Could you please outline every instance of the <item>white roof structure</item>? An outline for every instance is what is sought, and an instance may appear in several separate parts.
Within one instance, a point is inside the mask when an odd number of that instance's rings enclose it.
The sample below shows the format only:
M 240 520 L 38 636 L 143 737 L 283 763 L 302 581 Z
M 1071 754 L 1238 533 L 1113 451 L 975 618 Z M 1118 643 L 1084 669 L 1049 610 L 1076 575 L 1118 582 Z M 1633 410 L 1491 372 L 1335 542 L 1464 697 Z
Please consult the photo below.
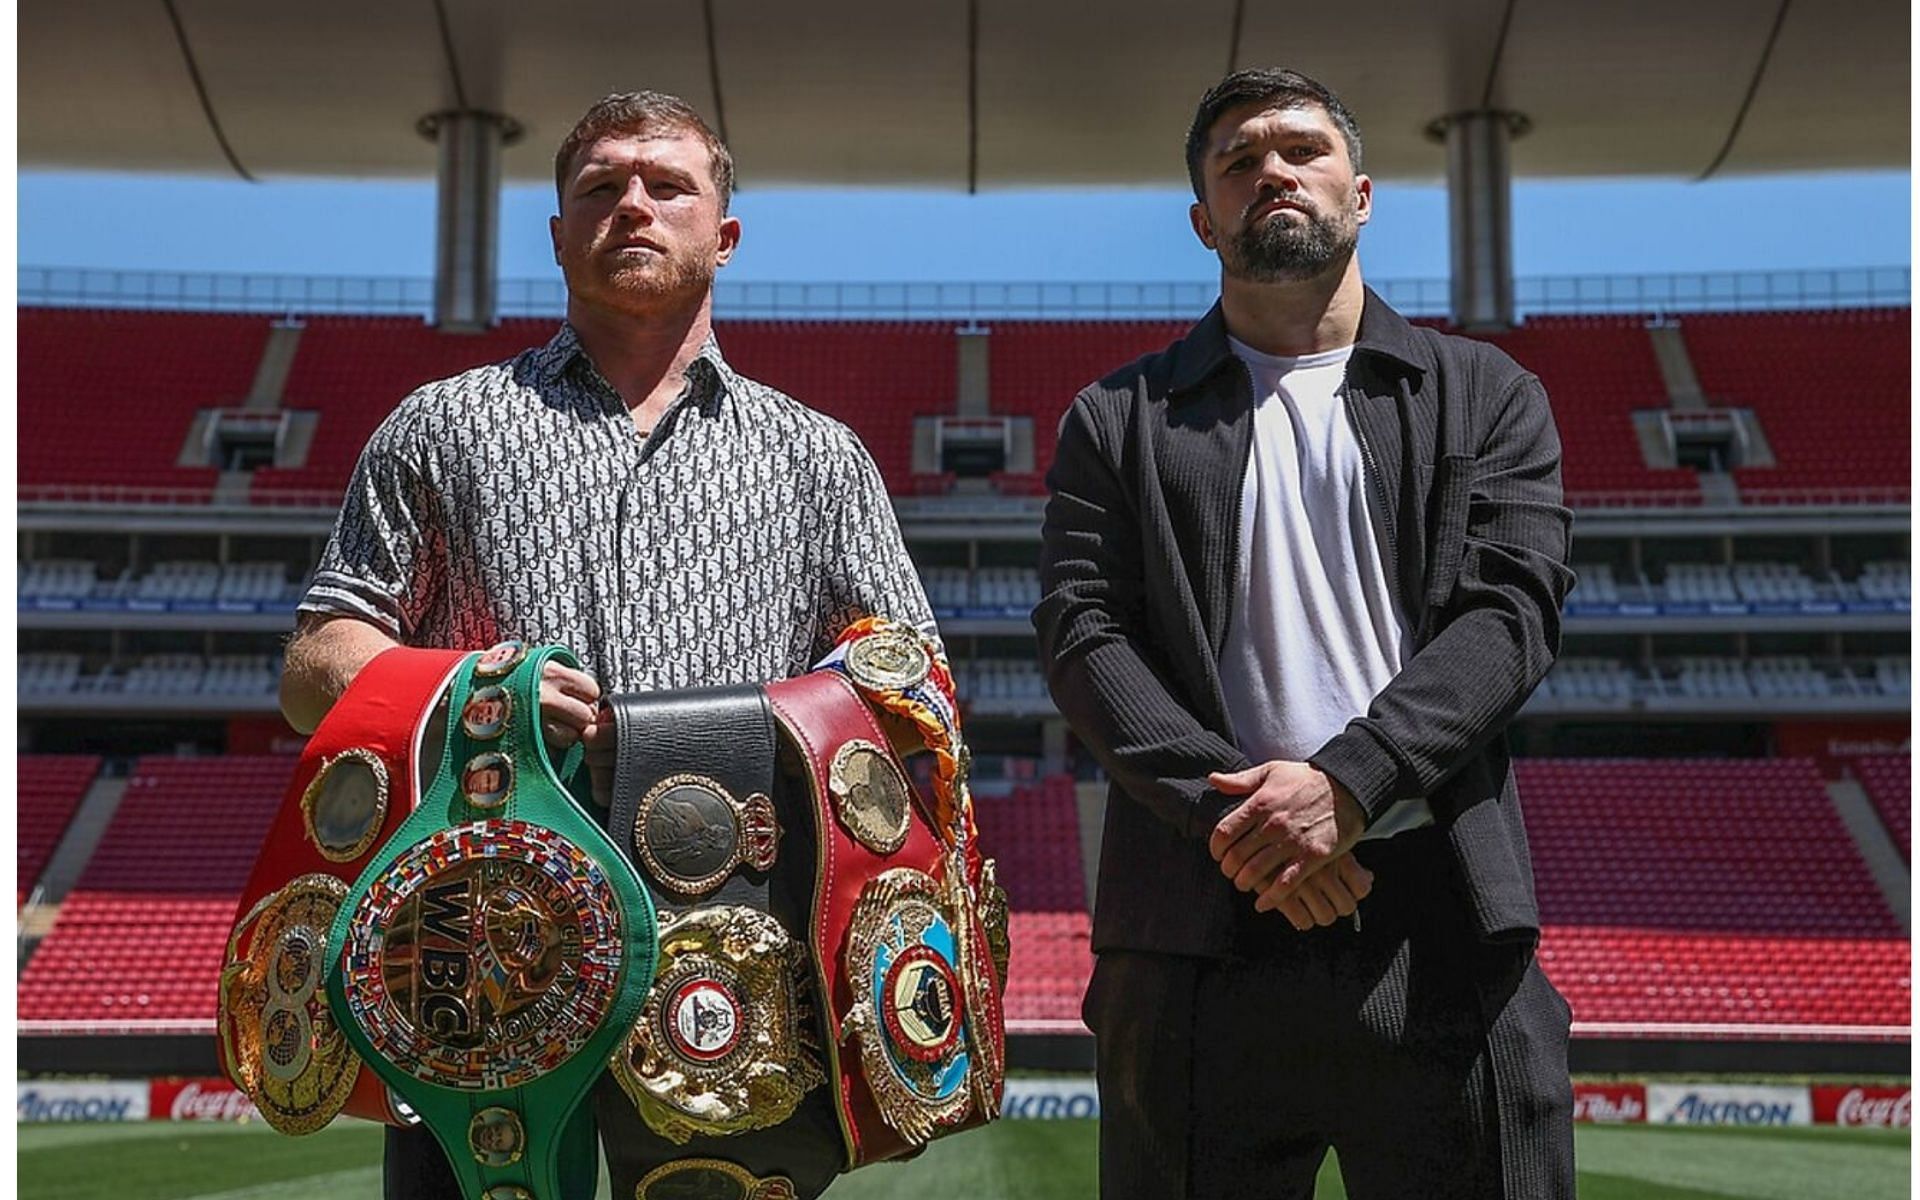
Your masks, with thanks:
M 437 152 L 414 128 L 423 115 L 459 107 L 504 113 L 526 129 L 501 160 L 509 181 L 550 179 L 552 152 L 581 110 L 605 92 L 648 86 L 684 95 L 725 132 L 747 187 L 778 183 L 899 184 L 943 188 L 1180 183 L 1182 137 L 1197 97 L 1231 65 L 1287 64 L 1320 78 L 1349 101 L 1367 137 L 1366 168 L 1381 178 L 1438 180 L 1446 173 L 1442 148 L 1424 134 L 1433 118 L 1469 108 L 1513 109 L 1533 123 L 1511 150 L 1514 176 L 1669 175 L 1906 166 L 1909 155 L 1909 6 L 1890 0 L 1382 0 L 1364 4 L 1299 4 L 1261 0 L 946 0 L 924 4 L 884 0 L 541 0 L 342 0 L 297 4 L 236 0 L 29 0 L 19 11 L 19 157 L 23 166 L 266 176 L 432 176 Z

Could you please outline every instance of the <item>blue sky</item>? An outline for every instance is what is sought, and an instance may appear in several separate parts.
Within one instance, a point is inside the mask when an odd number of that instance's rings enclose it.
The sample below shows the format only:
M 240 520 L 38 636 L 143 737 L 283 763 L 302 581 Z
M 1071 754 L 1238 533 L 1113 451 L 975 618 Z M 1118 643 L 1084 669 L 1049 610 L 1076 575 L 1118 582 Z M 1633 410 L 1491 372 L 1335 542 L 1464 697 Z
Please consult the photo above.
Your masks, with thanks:
M 1203 281 L 1214 277 L 1214 263 L 1187 230 L 1185 192 L 1166 189 L 1001 192 L 982 195 L 902 190 L 769 189 L 744 191 L 735 202 L 746 232 L 741 253 L 723 278 L 741 281 Z M 433 195 L 431 183 L 329 180 L 263 183 L 130 175 L 21 172 L 18 189 L 18 261 L 23 265 L 200 271 L 429 277 L 432 271 Z M 1522 275 L 1602 274 L 1906 265 L 1910 260 L 1911 180 L 1904 171 L 1744 178 L 1704 183 L 1652 180 L 1520 182 L 1514 190 L 1515 273 Z M 1376 216 L 1362 239 L 1363 265 L 1375 279 L 1439 278 L 1447 273 L 1446 205 L 1443 188 L 1376 183 Z M 501 215 L 501 275 L 510 278 L 554 278 L 544 224 L 553 200 L 548 186 L 508 187 Z

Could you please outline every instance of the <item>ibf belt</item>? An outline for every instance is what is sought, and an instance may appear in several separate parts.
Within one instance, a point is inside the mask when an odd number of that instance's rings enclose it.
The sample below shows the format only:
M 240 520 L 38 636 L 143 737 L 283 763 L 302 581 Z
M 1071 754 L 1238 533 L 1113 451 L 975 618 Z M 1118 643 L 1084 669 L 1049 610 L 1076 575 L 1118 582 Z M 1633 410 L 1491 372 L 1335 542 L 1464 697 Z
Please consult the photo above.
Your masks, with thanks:
M 344 898 L 328 935 L 325 988 L 329 1010 L 354 1050 L 432 1128 L 469 1200 L 557 1200 L 591 1194 L 597 1172 L 591 1109 L 581 1103 L 645 1000 L 656 962 L 656 924 L 652 904 L 626 861 L 562 784 L 546 754 L 538 707 L 540 674 L 548 660 L 578 665 L 567 650 L 509 642 L 466 660 L 454 679 L 442 758 L 421 803 L 373 859 Z
M 354 1053 L 333 1021 L 320 986 L 327 959 L 327 936 L 350 884 L 412 811 L 418 796 L 417 769 L 423 758 L 438 763 L 440 723 L 428 717 L 464 656 L 459 651 L 392 648 L 363 666 L 309 739 L 241 898 L 221 977 L 218 1008 L 218 1051 L 223 1071 L 249 1095 L 269 1125 L 286 1134 L 306 1134 L 327 1125 L 338 1113 L 406 1125 L 413 1118 Z
M 739 1173 L 740 1195 L 813 1196 L 826 1187 L 840 1167 L 833 1119 L 819 1093 L 823 1077 L 806 958 L 804 907 L 790 899 L 807 887 L 792 872 L 811 869 L 806 834 L 781 817 L 776 728 L 764 693 L 752 686 L 611 697 L 618 747 L 609 830 L 656 895 L 660 913 L 660 969 L 641 1015 L 613 1057 L 612 1072 L 645 1128 L 622 1133 L 608 1154 L 618 1192 L 629 1190 L 624 1177 L 641 1175 L 640 1194 L 697 1197 L 732 1194 L 725 1169 Z
M 810 955 L 822 1004 L 828 1069 L 849 1168 L 915 1153 L 938 1134 L 988 1120 L 997 1114 L 1003 1075 L 1004 1039 L 998 983 L 977 907 L 970 897 L 967 853 L 938 839 L 871 709 L 842 674 L 827 669 L 765 687 L 770 704 L 806 768 L 816 841 L 815 879 L 809 915 Z

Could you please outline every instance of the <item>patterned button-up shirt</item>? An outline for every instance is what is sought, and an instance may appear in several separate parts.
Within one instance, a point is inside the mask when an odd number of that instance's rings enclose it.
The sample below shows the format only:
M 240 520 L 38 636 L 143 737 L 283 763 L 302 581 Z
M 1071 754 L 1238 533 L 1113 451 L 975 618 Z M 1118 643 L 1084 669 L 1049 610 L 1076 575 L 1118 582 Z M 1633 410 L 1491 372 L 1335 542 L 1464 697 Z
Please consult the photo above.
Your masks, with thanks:
M 873 459 L 846 426 L 730 369 L 711 337 L 688 369 L 686 389 L 648 437 L 641 438 L 623 402 L 586 356 L 570 326 L 543 347 L 421 388 L 406 398 L 373 434 L 354 473 L 334 531 L 300 610 L 362 617 L 405 644 L 473 649 L 510 637 L 568 645 L 608 692 L 762 682 L 798 675 L 823 655 L 850 621 L 871 612 L 934 630 L 931 613 Z

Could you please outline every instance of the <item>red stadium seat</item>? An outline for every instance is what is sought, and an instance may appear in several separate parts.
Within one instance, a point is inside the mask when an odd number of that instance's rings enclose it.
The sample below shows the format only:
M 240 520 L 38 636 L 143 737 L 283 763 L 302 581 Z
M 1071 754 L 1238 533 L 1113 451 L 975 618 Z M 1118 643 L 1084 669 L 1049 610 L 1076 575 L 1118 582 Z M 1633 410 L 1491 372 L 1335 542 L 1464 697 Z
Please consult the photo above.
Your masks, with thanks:
M 19 483 L 23 488 L 66 485 L 174 490 L 176 500 L 210 500 L 217 472 L 214 468 L 175 466 L 198 409 L 239 407 L 250 390 L 271 327 L 268 317 L 234 314 L 22 307 L 18 309 L 19 363 Z
M 33 888 L 100 767 L 99 755 L 22 755 L 17 764 L 18 805 L 16 830 L 17 840 L 17 903 L 22 903 Z
M 1911 371 L 1910 309 L 1875 309 L 1687 315 L 1680 325 L 1702 389 L 1714 406 L 1751 408 L 1758 417 L 1778 465 L 1735 470 L 1735 478 L 1744 494 L 1863 487 L 1905 490 L 1910 482 Z
M 1833 808 L 1813 761 L 1529 760 L 1517 764 L 1543 919 L 1542 964 L 1572 1004 L 1577 1021 L 1614 1023 L 1906 1025 L 1910 946 Z
M 1548 393 L 1563 447 L 1563 485 L 1568 493 L 1662 493 L 1672 503 L 1699 504 L 1698 476 L 1691 470 L 1650 468 L 1641 453 L 1631 414 L 1638 410 L 1668 408 L 1670 403 L 1643 315 L 1534 316 L 1514 331 L 1479 336 L 1499 347 L 1540 378 Z
M 18 981 L 19 1014 L 22 1020 L 99 1019 L 209 1019 L 214 1016 L 217 979 L 235 906 L 297 761 L 291 756 L 234 756 L 216 759 L 142 758 L 136 765 L 119 808 L 88 865 Z
M 1854 758 L 1847 763 L 1876 809 L 1902 857 L 1910 862 L 1911 854 L 1910 815 L 1912 791 L 1911 757 L 1907 755 L 1885 755 Z

